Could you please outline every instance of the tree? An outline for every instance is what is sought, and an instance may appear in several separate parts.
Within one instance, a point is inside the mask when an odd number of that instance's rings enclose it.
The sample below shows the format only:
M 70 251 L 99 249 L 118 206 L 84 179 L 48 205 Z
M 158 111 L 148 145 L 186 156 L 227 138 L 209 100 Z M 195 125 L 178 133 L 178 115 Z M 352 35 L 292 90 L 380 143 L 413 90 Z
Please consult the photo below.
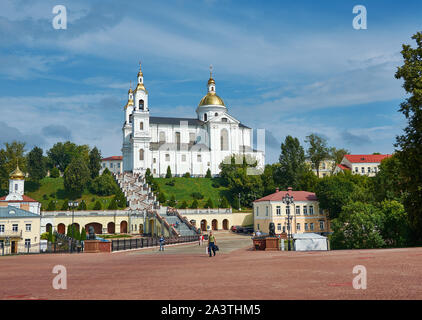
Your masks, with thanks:
M 189 172 L 187 172 L 182 176 L 185 178 L 190 178 L 191 176 Z
M 168 166 L 165 178 L 172 178 L 172 175 L 170 166 Z
M 88 166 L 89 160 L 89 145 L 81 145 L 79 146 L 69 141 L 65 142 L 66 143 L 59 142 L 55 144 L 52 148 L 47 151 L 47 154 L 50 159 L 50 163 L 58 168 L 62 172 L 64 172 L 69 164 L 71 163 L 74 158 L 81 157 Z
M 297 189 L 299 182 L 300 177 L 302 173 L 305 169 L 305 153 L 303 148 L 300 144 L 299 140 L 288 135 L 285 139 L 284 143 L 281 144 L 281 153 L 279 159 L 280 166 L 278 174 L 276 176 L 276 181 L 281 187 L 285 189 L 291 187 Z
M 88 166 L 91 174 L 91 178 L 93 179 L 99 176 L 99 172 L 101 168 L 101 154 L 97 147 L 95 147 L 90 151 L 89 156 L 89 164 Z
M 321 179 L 315 188 L 315 192 L 318 199 L 320 208 L 323 209 L 328 210 L 330 219 L 334 219 L 338 217 L 341 211 L 343 206 L 348 204 L 353 201 L 358 201 L 367 202 L 371 200 L 371 194 L 369 191 L 369 178 L 366 176 L 352 174 L 351 172 L 347 171 L 331 176 L 327 176 Z
M 35 147 L 28 153 L 27 158 L 27 170 L 32 181 L 37 182 L 46 176 L 47 171 L 43 155 L 43 151 L 41 148 Z
M 300 176 L 299 180 L 298 189 L 299 190 L 307 191 L 311 192 L 315 192 L 317 186 L 320 179 L 317 175 L 315 175 L 313 171 L 308 167 L 308 169 L 304 169 L 304 170 Z
M 192 209 L 197 209 L 198 207 L 198 201 L 195 199 L 194 199 L 190 207 Z
M 86 240 L 86 231 L 84 227 L 82 227 L 80 235 L 80 240 L 82 241 Z
M 65 199 L 61 208 L 61 210 L 68 210 L 69 208 L 68 204 L 69 200 L 70 199 Z
M 102 205 L 100 201 L 98 200 L 97 200 L 94 206 L 93 210 L 102 210 Z
M 26 160 L 24 156 L 25 150 L 25 143 L 21 142 L 14 141 L 11 143 L 5 143 L 5 148 L 0 150 L 0 189 L 7 189 L 8 186 L 9 174 L 16 169 L 17 165 L 18 165 L 20 169 L 24 172 L 26 171 Z
M 77 210 L 87 210 L 87 206 L 84 200 L 82 200 L 79 204 Z
M 127 200 L 123 192 L 119 189 L 118 189 L 114 197 L 114 198 L 117 203 L 118 208 L 126 208 L 127 204 Z
M 204 204 L 204 208 L 214 208 L 214 206 L 213 202 L 211 198 L 208 198 L 208 199 L 205 205 Z
M 168 206 L 173 207 L 175 207 L 176 203 L 176 199 L 174 193 L 171 197 L 171 198 L 168 202 Z
M 212 178 L 210 169 L 208 167 L 208 169 L 206 173 L 205 178 Z
M 185 209 L 189 206 L 188 205 L 186 201 L 185 199 L 180 206 L 179 208 L 181 209 Z
M 56 205 L 55 200 L 51 200 L 48 205 L 47 210 L 48 211 L 55 211 L 56 209 Z
M 325 160 L 329 157 L 329 148 L 327 147 L 327 143 L 326 139 L 314 133 L 307 136 L 305 140 L 309 145 L 307 152 L 307 157 L 311 162 L 313 166 L 317 171 L 317 177 L 319 177 L 319 170 L 321 162 Z
M 158 198 L 159 203 L 164 204 L 166 202 L 166 198 L 165 193 L 161 192 L 160 191 Z
M 102 175 L 97 177 L 91 182 L 90 187 L 91 192 L 97 195 L 103 196 L 107 196 L 115 194 L 119 190 L 119 186 L 117 184 L 115 180 L 111 175 L 106 173 L 106 174 L 103 173 Z
M 407 245 L 409 241 L 409 232 L 410 228 L 407 215 L 405 211 L 404 206 L 399 202 L 395 200 L 385 200 L 380 204 L 380 208 L 384 215 L 384 220 L 382 232 L 382 236 L 386 244 L 391 247 L 402 247 Z
M 58 178 L 60 176 L 60 172 L 58 168 L 57 167 L 53 167 L 50 172 L 50 177 L 53 178 Z
M 385 242 L 382 237 L 383 221 L 383 213 L 376 207 L 374 205 L 360 202 L 353 202 L 343 207 L 342 211 L 338 218 L 334 219 L 332 222 L 333 234 L 331 238 L 331 242 L 333 249 L 355 249 L 378 248 L 385 246 Z
M 147 168 L 145 174 L 145 180 L 147 184 L 152 185 L 153 180 L 153 176 L 152 176 L 150 168 Z
M 118 205 L 116 200 L 114 196 L 113 198 L 110 202 L 109 207 L 108 205 L 108 210 L 116 210 L 118 209 Z
M 408 193 L 403 203 L 408 214 L 414 242 L 418 244 L 422 244 L 422 169 L 422 97 L 422 32 L 418 32 L 411 37 L 416 41 L 417 47 L 413 48 L 409 45 L 403 44 L 401 53 L 404 60 L 404 64 L 398 68 L 395 77 L 404 80 L 403 87 L 409 96 L 405 101 L 401 103 L 399 111 L 403 113 L 407 121 L 407 125 L 403 135 L 397 136 L 395 146 L 400 148 L 397 153 L 401 163 L 401 173 L 403 177 L 403 189 Z
M 337 165 L 340 164 L 345 154 L 350 154 L 350 153 L 347 149 L 343 149 L 343 148 L 338 149 L 334 147 L 331 147 L 329 151 L 329 158 L 331 158 L 334 162 L 334 164 L 331 169 L 331 173 L 333 173 Z
M 397 200 L 402 202 L 405 197 L 403 186 L 403 178 L 401 174 L 401 163 L 399 157 L 396 155 L 391 156 L 391 157 L 383 159 L 380 164 L 378 168 L 378 173 L 371 180 L 371 193 L 373 194 L 376 201 L 380 202 L 384 200 Z
M 90 172 L 88 167 L 85 161 L 80 157 L 75 157 L 65 170 L 64 175 L 64 186 L 67 192 L 78 195 L 80 195 L 83 191 L 90 181 Z
M 222 197 L 219 207 L 222 208 L 229 208 L 230 206 L 228 201 L 226 197 Z

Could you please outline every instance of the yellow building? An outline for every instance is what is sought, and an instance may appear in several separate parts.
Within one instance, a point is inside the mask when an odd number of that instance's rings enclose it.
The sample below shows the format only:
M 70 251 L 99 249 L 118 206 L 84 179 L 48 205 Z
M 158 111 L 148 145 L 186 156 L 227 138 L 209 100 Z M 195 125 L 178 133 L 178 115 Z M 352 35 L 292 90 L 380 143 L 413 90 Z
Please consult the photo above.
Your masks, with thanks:
M 325 212 L 319 208 L 319 203 L 315 193 L 304 191 L 293 191 L 291 187 L 286 191 L 279 191 L 277 187 L 276 192 L 254 201 L 253 205 L 254 221 L 254 231 L 259 230 L 264 233 L 269 233 L 269 225 L 272 221 L 275 226 L 275 230 L 276 234 L 283 234 L 288 232 L 288 212 L 291 219 L 291 233 L 317 233 L 322 235 L 326 235 L 332 232 L 330 228 L 330 223 Z M 281 201 L 286 194 L 293 196 L 293 204 L 287 205 Z
M 335 168 L 335 162 L 334 160 L 326 159 L 320 162 L 319 169 L 317 172 L 317 170 L 309 160 L 304 161 L 311 167 L 311 168 L 314 173 L 320 178 L 322 178 L 326 176 L 329 176 L 334 172 Z
M 40 215 L 35 214 L 25 210 L 12 206 L 2 207 L 0 209 L 0 254 L 8 254 L 28 252 L 33 252 L 31 253 L 39 252 L 40 248 Z

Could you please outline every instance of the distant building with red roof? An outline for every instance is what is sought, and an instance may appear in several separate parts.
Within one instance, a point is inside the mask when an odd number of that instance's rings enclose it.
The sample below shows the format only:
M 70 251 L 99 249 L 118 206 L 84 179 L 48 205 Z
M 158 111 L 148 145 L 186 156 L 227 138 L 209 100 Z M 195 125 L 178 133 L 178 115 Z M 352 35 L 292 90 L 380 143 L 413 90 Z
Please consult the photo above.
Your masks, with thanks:
M 382 155 L 380 154 L 374 154 L 370 155 L 360 154 L 358 155 L 345 155 L 342 160 L 340 164 L 338 164 L 334 172 L 337 173 L 346 170 L 350 170 L 352 173 L 371 176 L 375 176 L 377 174 L 379 165 L 380 165 L 381 161 L 392 156 L 393 155 L 387 154 Z
M 101 164 L 100 175 L 106 168 L 111 172 L 117 174 L 122 173 L 123 171 L 123 156 L 112 156 L 105 158 L 101 159 Z
M 306 191 L 294 191 L 291 187 L 284 191 L 280 191 L 277 187 L 276 192 L 256 200 L 253 202 L 254 230 L 259 230 L 265 233 L 269 233 L 269 225 L 272 221 L 275 226 L 275 230 L 276 234 L 287 234 L 288 227 L 287 222 L 288 214 L 291 218 L 291 234 L 306 233 L 317 233 L 325 235 L 331 232 L 330 225 L 326 214 L 323 210 L 319 208 L 319 203 L 315 193 Z M 293 196 L 293 203 L 288 205 L 282 201 L 286 195 Z

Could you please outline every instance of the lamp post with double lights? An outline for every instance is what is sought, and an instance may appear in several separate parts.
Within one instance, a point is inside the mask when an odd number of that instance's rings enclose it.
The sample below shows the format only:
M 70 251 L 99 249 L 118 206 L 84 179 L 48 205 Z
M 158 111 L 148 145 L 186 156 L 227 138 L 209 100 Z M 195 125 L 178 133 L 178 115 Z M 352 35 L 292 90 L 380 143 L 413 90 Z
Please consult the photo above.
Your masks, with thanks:
M 287 227 L 288 235 L 287 233 L 288 243 L 288 251 L 291 251 L 291 246 L 290 242 L 291 236 L 291 221 L 293 218 L 292 214 L 291 216 L 290 213 L 290 205 L 294 203 L 294 198 L 287 193 L 282 199 L 282 201 L 285 205 L 286 204 L 287 223 Z
M 69 201 L 68 203 L 68 207 L 71 208 L 72 208 L 72 239 L 74 239 L 74 211 L 77 206 L 78 208 L 78 202 L 76 201 Z M 73 252 L 73 240 L 72 240 L 70 248 L 71 252 Z

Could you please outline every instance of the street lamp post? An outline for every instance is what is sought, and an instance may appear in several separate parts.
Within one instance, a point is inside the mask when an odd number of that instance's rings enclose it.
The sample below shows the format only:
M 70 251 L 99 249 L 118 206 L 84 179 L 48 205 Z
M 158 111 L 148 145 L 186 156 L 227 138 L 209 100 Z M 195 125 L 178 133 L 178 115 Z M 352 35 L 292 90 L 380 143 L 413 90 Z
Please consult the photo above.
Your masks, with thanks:
M 68 204 L 69 207 L 72 208 L 72 239 L 74 239 L 74 208 L 78 206 L 78 202 L 74 201 L 69 201 Z M 72 240 L 70 248 L 71 252 L 73 252 L 73 240 Z
M 293 217 L 293 216 L 290 215 L 290 204 L 293 204 L 294 202 L 294 198 L 287 193 L 282 199 L 282 201 L 285 205 L 286 203 L 287 224 L 288 236 L 287 234 L 288 242 L 288 251 L 291 251 L 291 246 L 290 242 L 291 236 L 291 221 Z

